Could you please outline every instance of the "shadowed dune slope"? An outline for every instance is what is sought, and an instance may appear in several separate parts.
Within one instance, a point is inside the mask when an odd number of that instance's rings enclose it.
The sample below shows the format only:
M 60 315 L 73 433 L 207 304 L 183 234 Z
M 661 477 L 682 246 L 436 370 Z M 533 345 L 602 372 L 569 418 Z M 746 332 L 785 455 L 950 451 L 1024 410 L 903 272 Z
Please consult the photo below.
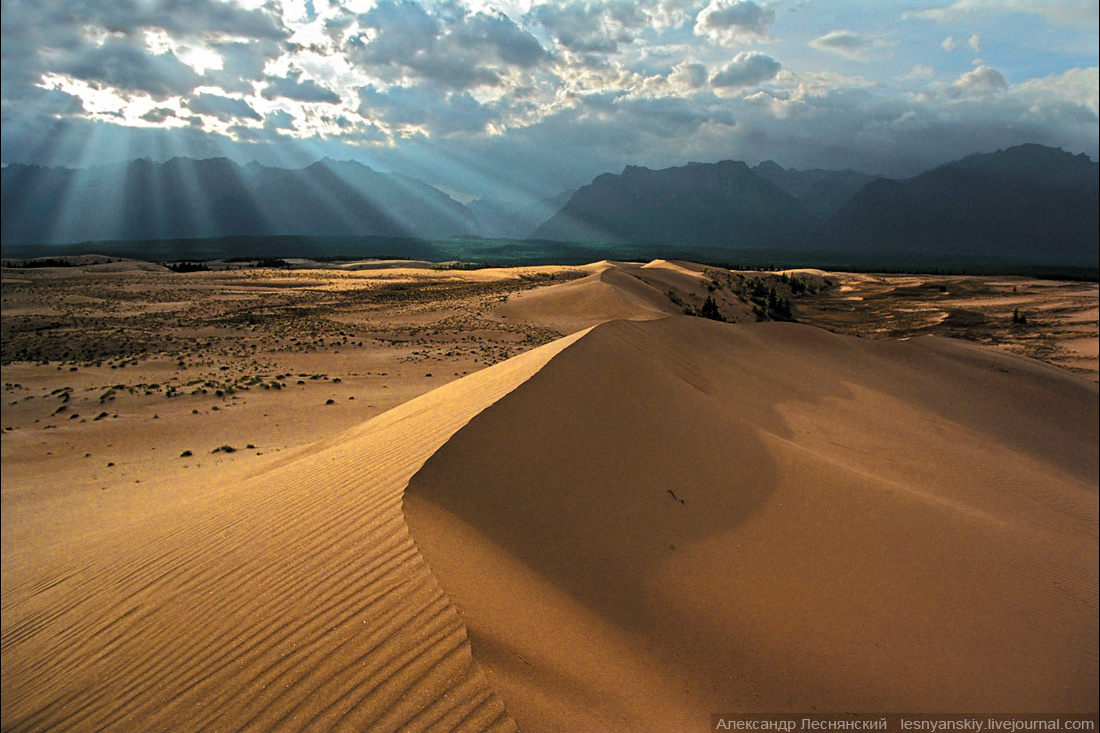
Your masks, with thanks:
M 405 515 L 417 544 L 469 629 L 474 656 L 522 730 L 706 730 L 711 712 L 739 710 L 829 712 L 1094 712 L 1097 708 L 1098 522 L 1098 386 L 1046 365 L 963 343 L 927 338 L 903 342 L 863 341 L 793 324 L 734 325 L 679 317 L 599 325 L 458 431 L 414 476 L 405 495 Z
M 4 731 L 335 730 L 514 730 L 515 725 L 472 661 L 464 627 L 411 541 L 400 511 L 402 489 L 424 460 L 473 415 L 523 381 L 575 338 L 570 336 L 412 400 L 282 466 L 238 485 L 198 486 L 172 509 L 127 517 L 92 540 L 52 541 L 50 554 L 5 558 L 3 579 L 2 676 L 2 724 Z

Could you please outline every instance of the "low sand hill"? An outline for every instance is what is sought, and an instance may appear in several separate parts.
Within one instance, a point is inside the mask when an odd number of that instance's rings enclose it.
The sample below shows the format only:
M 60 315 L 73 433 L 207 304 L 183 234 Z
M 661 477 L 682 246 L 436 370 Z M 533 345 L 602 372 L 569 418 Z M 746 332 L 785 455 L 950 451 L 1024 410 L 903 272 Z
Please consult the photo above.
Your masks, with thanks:
M 728 292 L 707 287 L 711 280 L 705 272 L 707 268 L 694 264 L 655 260 L 646 264 L 604 261 L 584 267 L 592 273 L 581 279 L 518 294 L 493 310 L 496 316 L 517 321 L 547 325 L 567 333 L 611 320 L 651 320 L 682 313 L 685 304 L 699 306 L 707 296 L 715 298 L 724 318 L 734 322 L 755 319 L 750 307 Z
M 683 317 L 598 326 L 455 434 L 413 478 L 404 500 L 411 533 L 470 630 L 474 653 L 523 730 L 704 730 L 717 711 L 970 712 L 1096 711 L 1097 704 L 1097 385 L 1036 362 L 936 337 L 900 342 L 859 340 L 793 324 L 731 325 Z

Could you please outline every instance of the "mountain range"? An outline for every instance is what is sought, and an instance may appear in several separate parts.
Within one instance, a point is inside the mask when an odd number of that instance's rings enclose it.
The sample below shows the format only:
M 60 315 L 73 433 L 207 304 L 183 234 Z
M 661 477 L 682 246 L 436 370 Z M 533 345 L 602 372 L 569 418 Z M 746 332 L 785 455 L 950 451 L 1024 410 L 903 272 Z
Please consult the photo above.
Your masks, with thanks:
M 377 172 L 363 164 L 326 159 L 296 171 L 253 164 L 241 166 L 225 158 L 198 160 L 176 157 L 162 164 L 143 159 L 124 164 L 79 170 L 19 165 L 7 166 L 2 173 L 2 243 L 54 243 L 105 240 L 173 239 L 276 235 L 446 237 L 475 234 L 476 220 L 469 210 L 439 190 L 419 180 L 398 174 Z
M 305 168 L 292 170 L 214 159 L 174 158 L 162 164 L 145 160 L 81 170 L 9 164 L 2 172 L 2 241 L 4 245 L 116 240 L 193 239 L 240 236 L 383 236 L 434 239 L 474 236 L 721 250 L 767 249 L 1001 257 L 1033 262 L 1096 266 L 1098 258 L 1100 178 L 1096 161 L 1058 149 L 1032 144 L 962 158 L 901 181 L 850 170 L 787 169 L 769 160 L 752 167 L 742 162 L 695 163 L 658 170 L 629 165 L 619 174 L 604 173 L 582 188 L 539 201 L 515 201 L 486 197 L 463 205 L 425 182 L 399 174 L 377 172 L 362 164 L 325 159 Z

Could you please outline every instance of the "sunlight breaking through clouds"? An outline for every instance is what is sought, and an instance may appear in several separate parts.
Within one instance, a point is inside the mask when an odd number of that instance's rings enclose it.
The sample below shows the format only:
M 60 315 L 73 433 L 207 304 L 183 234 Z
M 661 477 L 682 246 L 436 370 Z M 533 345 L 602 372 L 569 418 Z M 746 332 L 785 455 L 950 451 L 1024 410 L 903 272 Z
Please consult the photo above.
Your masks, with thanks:
M 1097 156 L 1097 3 L 964 0 L 932 6 L 923 1 L 807 3 L 790 0 L 672 0 L 553 2 L 475 0 L 445 4 L 406 0 L 196 0 L 186 3 L 152 0 L 117 3 L 4 1 L 2 160 L 71 165 L 182 150 L 218 151 L 235 159 L 271 162 L 285 157 L 288 143 L 304 154 L 366 160 L 395 171 L 421 160 L 425 150 L 479 162 L 508 179 L 532 178 L 531 187 L 544 196 L 626 164 L 660 165 L 702 160 L 774 158 L 787 165 L 856 167 L 873 172 L 905 174 L 973 151 L 1038 141 Z M 424 178 L 461 194 L 478 195 L 485 179 L 444 165 Z M 97 149 L 77 152 L 79 141 L 95 138 Z

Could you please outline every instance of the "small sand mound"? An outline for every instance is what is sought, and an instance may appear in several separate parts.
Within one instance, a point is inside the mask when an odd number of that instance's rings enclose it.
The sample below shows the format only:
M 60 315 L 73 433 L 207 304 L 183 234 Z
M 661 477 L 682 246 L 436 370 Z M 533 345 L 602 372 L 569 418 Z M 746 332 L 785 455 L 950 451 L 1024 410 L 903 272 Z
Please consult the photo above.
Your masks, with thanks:
M 516 321 L 534 322 L 554 328 L 563 333 L 570 333 L 610 320 L 646 320 L 663 317 L 678 311 L 666 295 L 644 282 L 625 273 L 620 266 L 610 265 L 605 268 L 597 268 L 592 274 L 580 279 L 519 294 L 496 308 L 494 314 Z

